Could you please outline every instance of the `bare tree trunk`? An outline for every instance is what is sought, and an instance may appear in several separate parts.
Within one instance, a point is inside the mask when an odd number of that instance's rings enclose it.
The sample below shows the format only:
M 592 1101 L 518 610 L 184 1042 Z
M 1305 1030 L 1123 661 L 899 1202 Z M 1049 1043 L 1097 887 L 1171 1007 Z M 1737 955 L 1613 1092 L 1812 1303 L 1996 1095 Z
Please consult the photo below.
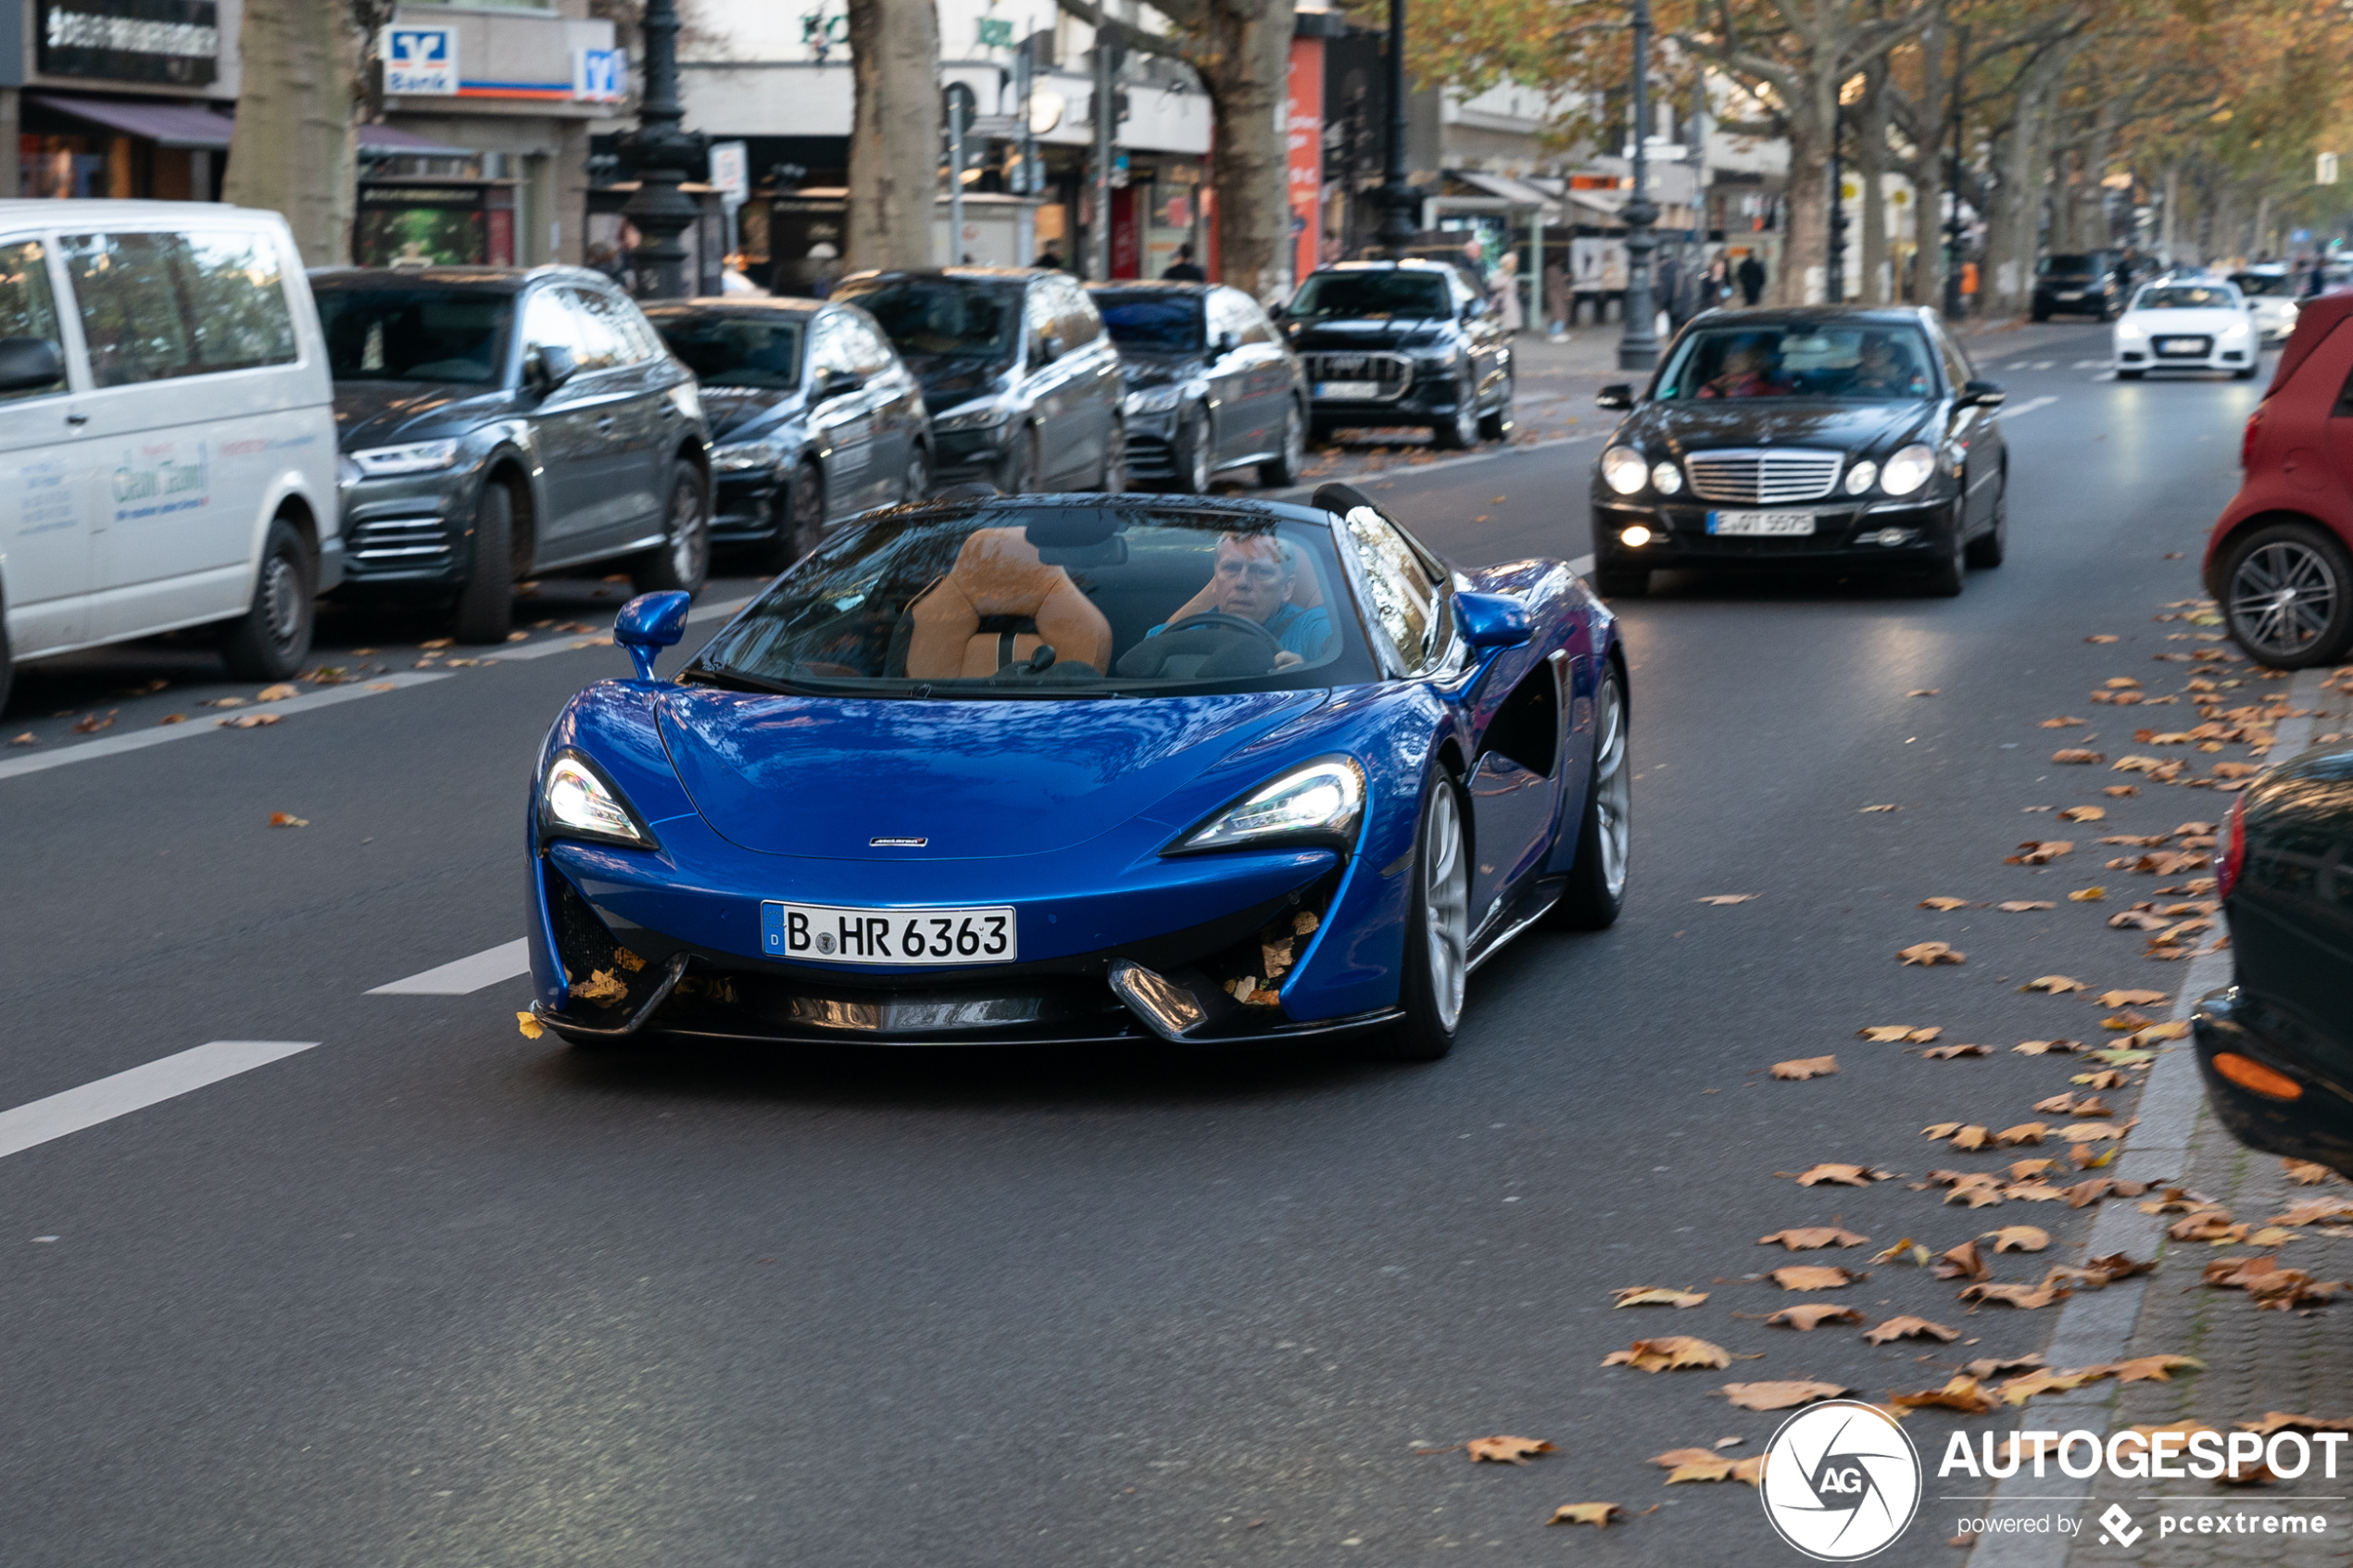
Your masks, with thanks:
M 1862 275 L 1860 297 L 1867 304 L 1886 304 L 1893 296 L 1893 280 L 1887 258 L 1886 209 L 1883 175 L 1886 168 L 1888 119 L 1884 93 L 1887 65 L 1883 56 L 1868 68 L 1865 95 L 1857 112 L 1858 132 L 1856 169 L 1861 191 L 1861 231 L 1858 261 Z
M 2050 98 L 2055 85 L 2082 44 L 2057 48 L 2027 70 L 2017 93 L 2014 116 L 1996 143 L 1997 186 L 1988 229 L 1987 260 L 1993 276 L 1982 284 L 1985 314 L 1994 318 L 2017 316 L 2031 295 L 2032 264 L 2038 241 L 2047 166 L 2046 141 Z
M 220 197 L 230 204 L 278 210 L 286 218 L 302 257 L 310 266 L 349 261 L 357 179 L 352 119 L 360 42 L 345 5 L 325 0 L 245 0 L 238 41 L 244 81 Z
M 2164 262 L 2168 267 L 2179 264 L 2179 215 L 2181 186 L 2179 164 L 2169 164 L 2164 171 L 2163 206 L 2159 233 L 2159 252 Z
M 1922 98 L 1913 130 L 1914 154 L 1907 169 L 1914 187 L 1916 249 L 1912 261 L 1912 303 L 1939 307 L 1943 297 L 1944 202 L 1945 194 L 1945 148 L 1949 135 L 1948 107 L 1950 85 L 1945 75 L 1949 66 L 1944 28 L 1930 28 L 1922 36 Z
M 1785 222 L 1780 264 L 1771 282 L 1771 303 L 1792 307 L 1820 303 L 1826 298 L 1829 235 L 1828 142 L 1829 112 L 1827 108 L 1816 118 L 1793 111 L 1788 121 L 1789 164 L 1786 182 Z
M 1278 120 L 1286 100 L 1293 18 L 1292 9 L 1254 0 L 1208 0 L 1184 54 L 1202 78 L 1214 113 L 1211 176 L 1217 196 L 1220 281 L 1268 303 L 1286 295 L 1291 282 L 1290 210 L 1285 196 L 1289 156 Z
M 933 0 L 846 0 L 855 94 L 849 169 L 847 270 L 932 266 L 933 218 L 938 190 L 940 104 L 937 19 Z

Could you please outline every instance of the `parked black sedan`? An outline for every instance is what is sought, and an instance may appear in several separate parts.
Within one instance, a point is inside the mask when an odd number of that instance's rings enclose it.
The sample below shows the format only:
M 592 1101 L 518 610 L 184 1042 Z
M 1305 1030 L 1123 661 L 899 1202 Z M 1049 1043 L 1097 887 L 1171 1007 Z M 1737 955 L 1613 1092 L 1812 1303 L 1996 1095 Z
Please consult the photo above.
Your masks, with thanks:
M 1996 384 L 1973 379 L 1966 356 L 1931 310 L 1818 307 L 1707 312 L 1678 334 L 1640 398 L 1629 384 L 1604 388 L 1600 407 L 1629 412 L 1608 439 L 1592 478 L 1597 583 L 1606 596 L 1642 594 L 1655 568 L 1877 566 L 1921 573 L 1931 594 L 1958 595 L 1967 566 L 1998 567 L 2006 550 L 2007 450 L 1994 415 L 2005 395 Z
M 2217 883 L 2229 924 L 2234 984 L 2202 997 L 2192 1018 L 2197 1058 L 2215 1115 L 2241 1142 L 2268 1152 L 2326 1165 L 2353 1179 L 2353 746 L 2336 744 L 2308 750 L 2265 775 L 2234 802 L 2223 832 Z
M 454 602 L 456 636 L 467 642 L 503 642 L 511 624 L 513 583 L 539 572 L 611 559 L 623 562 L 639 591 L 701 588 L 710 561 L 708 438 L 693 373 L 671 356 L 636 305 L 598 272 L 553 268 L 324 269 L 311 274 L 333 383 L 346 569 L 337 597 L 403 596 Z
M 1208 282 L 1099 282 L 1088 290 L 1124 360 L 1127 476 L 1182 493 L 1203 494 L 1216 471 L 1254 462 L 1262 483 L 1273 488 L 1294 484 L 1303 466 L 1309 420 L 1307 388 L 1301 366 L 1255 300 L 1235 289 Z
M 1441 447 L 1458 449 L 1508 437 L 1514 428 L 1515 370 L 1510 341 L 1486 305 L 1453 266 L 1438 261 L 1410 260 L 1342 263 L 1315 271 L 1303 281 L 1284 312 L 1285 334 L 1304 366 L 1311 384 L 1314 434 L 1320 439 L 1338 428 L 1425 425 Z
M 697 375 L 711 433 L 716 486 L 712 534 L 714 544 L 752 546 L 768 570 L 780 571 L 818 545 L 832 523 L 875 506 L 924 499 L 930 488 L 930 433 L 920 387 L 875 323 L 855 307 L 812 300 L 720 296 L 651 305 L 646 313 L 672 352 Z
M 934 477 L 939 483 L 980 480 L 1008 494 L 1061 490 L 1113 491 L 1123 488 L 1126 458 L 1121 358 L 1088 294 L 1067 274 L 1049 270 L 960 267 L 852 274 L 830 296 L 857 305 L 878 323 L 922 385 L 934 435 Z

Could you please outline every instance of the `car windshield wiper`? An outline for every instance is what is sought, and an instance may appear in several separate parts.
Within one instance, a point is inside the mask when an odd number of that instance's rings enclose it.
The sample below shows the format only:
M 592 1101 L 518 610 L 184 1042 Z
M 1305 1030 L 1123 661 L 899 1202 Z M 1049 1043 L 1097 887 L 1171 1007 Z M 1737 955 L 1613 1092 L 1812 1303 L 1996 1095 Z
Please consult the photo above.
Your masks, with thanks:
M 819 695 L 816 688 L 747 673 L 728 667 L 697 663 L 688 666 L 680 671 L 679 680 L 710 684 L 723 688 L 773 695 L 808 696 Z

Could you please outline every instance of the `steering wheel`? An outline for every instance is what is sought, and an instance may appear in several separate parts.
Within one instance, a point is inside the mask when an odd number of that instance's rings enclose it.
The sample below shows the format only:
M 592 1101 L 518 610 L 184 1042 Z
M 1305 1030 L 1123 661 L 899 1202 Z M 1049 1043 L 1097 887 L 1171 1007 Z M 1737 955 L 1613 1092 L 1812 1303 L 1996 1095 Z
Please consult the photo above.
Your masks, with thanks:
M 1278 640 L 1260 623 L 1227 612 L 1212 610 L 1196 614 L 1164 627 L 1160 634 L 1167 636 L 1190 629 L 1235 631 L 1248 634 L 1265 643 L 1270 662 L 1282 652 Z

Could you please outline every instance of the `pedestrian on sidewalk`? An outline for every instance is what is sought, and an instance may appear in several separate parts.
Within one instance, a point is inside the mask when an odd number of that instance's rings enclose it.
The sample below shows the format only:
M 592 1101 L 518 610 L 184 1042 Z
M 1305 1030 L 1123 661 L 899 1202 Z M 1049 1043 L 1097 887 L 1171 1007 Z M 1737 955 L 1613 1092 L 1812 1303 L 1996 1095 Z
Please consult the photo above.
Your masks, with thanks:
M 1488 284 L 1491 307 L 1498 315 L 1502 328 L 1507 335 L 1516 334 L 1524 327 L 1524 315 L 1518 286 L 1518 257 L 1516 252 L 1507 252 L 1502 258 Z
M 1759 304 L 1767 281 L 1766 270 L 1755 252 L 1751 251 L 1741 260 L 1735 275 L 1744 306 L 1754 307 Z
M 1731 298 L 1733 286 L 1726 261 L 1720 254 L 1710 262 L 1705 273 L 1699 307 L 1702 312 L 1721 307 Z
M 1544 311 L 1547 320 L 1547 336 L 1550 341 L 1560 342 L 1567 338 L 1572 302 L 1568 273 L 1564 260 L 1556 257 L 1544 267 L 1542 273 Z

